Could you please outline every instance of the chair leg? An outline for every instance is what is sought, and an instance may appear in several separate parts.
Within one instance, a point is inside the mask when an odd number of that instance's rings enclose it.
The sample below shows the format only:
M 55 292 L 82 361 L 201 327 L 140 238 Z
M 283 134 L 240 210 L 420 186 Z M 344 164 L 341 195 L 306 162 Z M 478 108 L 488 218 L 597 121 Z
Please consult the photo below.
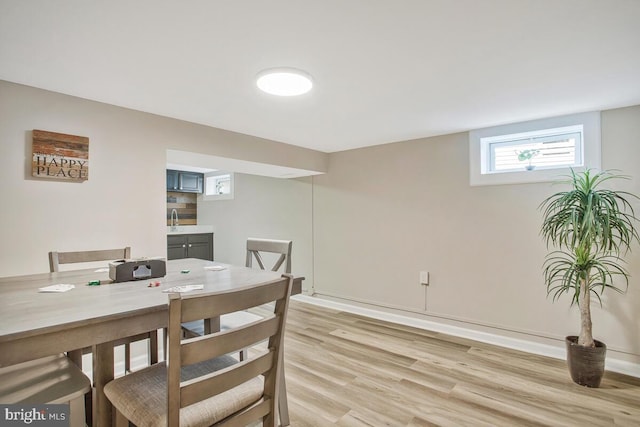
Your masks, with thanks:
M 85 401 L 84 396 L 80 396 L 80 397 L 73 399 L 69 402 L 69 408 L 70 414 L 69 427 L 81 427 L 85 426 L 86 417 L 85 412 Z
M 115 427 L 128 427 L 129 425 L 129 421 L 120 411 L 115 408 L 114 409 L 116 413 L 115 416 Z
M 85 418 L 85 422 L 87 426 L 91 426 L 92 425 L 93 407 L 93 399 L 94 387 L 92 386 L 90 391 L 89 392 L 85 394 L 84 398 Z
M 278 398 L 279 426 L 283 427 L 291 425 L 290 424 L 286 387 L 284 371 L 284 365 L 281 369 L 281 374 Z

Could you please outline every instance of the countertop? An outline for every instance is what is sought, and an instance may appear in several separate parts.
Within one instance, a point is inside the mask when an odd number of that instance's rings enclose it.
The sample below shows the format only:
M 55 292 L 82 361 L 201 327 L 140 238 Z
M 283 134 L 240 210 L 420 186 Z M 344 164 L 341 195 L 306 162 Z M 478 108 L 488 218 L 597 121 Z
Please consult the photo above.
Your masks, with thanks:
M 208 233 L 214 233 L 213 226 L 207 225 L 188 225 L 184 226 L 177 226 L 173 227 L 167 226 L 167 235 L 193 234 Z

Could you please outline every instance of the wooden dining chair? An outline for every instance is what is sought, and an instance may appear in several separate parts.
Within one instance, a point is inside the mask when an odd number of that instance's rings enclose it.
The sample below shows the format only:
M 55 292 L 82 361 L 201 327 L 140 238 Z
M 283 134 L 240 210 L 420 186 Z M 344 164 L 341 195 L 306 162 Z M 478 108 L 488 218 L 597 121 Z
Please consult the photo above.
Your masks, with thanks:
M 246 243 L 246 267 L 253 268 L 253 261 L 255 259 L 260 269 L 265 270 L 267 265 L 263 256 L 271 256 L 275 261 L 270 269 L 272 271 L 278 271 L 284 264 L 284 274 L 291 274 L 291 259 L 292 241 L 288 240 L 280 240 L 249 238 Z M 248 323 L 257 319 L 256 315 L 243 311 L 235 313 L 231 313 L 220 318 L 220 328 L 224 330 L 240 324 Z M 188 322 L 184 326 L 186 334 L 192 336 L 202 335 L 211 332 L 209 324 L 202 321 Z
M 278 271 L 284 264 L 284 273 L 291 274 L 291 259 L 292 241 L 288 240 L 281 240 L 248 238 L 246 244 L 246 267 L 252 268 L 254 259 L 260 269 L 265 270 L 268 265 L 262 256 L 270 257 L 275 260 L 269 269 L 272 271 Z M 260 316 L 244 311 L 240 311 L 235 313 L 230 313 L 220 318 L 220 329 L 223 330 L 232 328 L 238 325 L 249 323 L 258 319 Z M 201 321 L 190 322 L 183 325 L 186 336 L 196 336 L 211 332 L 210 323 L 205 321 Z M 241 361 L 246 355 L 246 350 L 242 350 L 241 355 Z
M 258 268 L 265 270 L 271 265 L 270 270 L 277 271 L 284 266 L 284 273 L 291 274 L 291 262 L 292 240 L 261 239 L 257 238 L 248 238 L 246 244 L 246 259 L 245 266 L 251 268 L 255 267 L 253 261 L 256 261 Z M 243 310 L 222 315 L 219 319 L 219 329 L 223 331 L 258 320 L 260 316 Z M 184 335 L 193 337 L 213 332 L 211 320 L 199 320 L 183 324 Z M 288 404 L 285 380 L 280 384 L 282 397 L 279 402 L 282 425 L 289 425 Z M 240 361 L 248 357 L 249 348 L 242 348 L 239 353 Z M 273 264 L 268 264 L 267 260 L 273 261 Z
M 131 247 L 124 247 L 124 248 L 100 250 L 61 252 L 49 252 L 49 256 L 50 272 L 59 272 L 61 264 L 73 264 L 103 261 L 111 261 L 131 258 Z M 131 337 L 124 338 L 114 342 L 114 346 L 124 345 L 125 354 L 124 360 L 125 368 L 125 373 L 131 372 L 131 350 L 130 343 L 139 341 L 149 340 L 148 353 L 148 363 L 153 364 L 158 362 L 158 331 L 149 331 L 151 332 L 141 334 Z M 91 348 L 71 351 L 66 354 L 79 366 L 82 367 L 82 354 L 91 353 Z
M 85 395 L 91 392 L 91 381 L 82 371 L 63 354 L 60 354 L 1 368 L 0 369 L 0 403 L 5 404 L 69 404 L 69 427 L 85 427 Z
M 49 252 L 49 258 L 50 272 L 56 272 L 60 271 L 60 265 L 65 264 L 72 264 L 102 261 L 112 261 L 122 259 L 127 259 L 131 258 L 131 247 L 127 247 L 120 249 L 95 250 L 85 251 L 61 252 Z
M 265 270 L 265 263 L 263 259 L 263 255 L 270 254 L 274 254 L 278 257 L 270 269 L 272 271 L 278 271 L 284 264 L 284 273 L 291 274 L 291 262 L 292 240 L 281 240 L 248 238 L 246 246 L 246 267 L 253 267 L 253 259 L 257 262 L 260 269 Z
M 284 275 L 280 278 L 247 288 L 210 293 L 169 295 L 168 360 L 109 382 L 103 391 L 116 410 L 116 426 L 128 426 L 128 420 L 138 426 L 180 426 L 223 425 L 244 426 L 261 419 L 264 426 L 271 427 L 276 425 L 278 398 L 285 323 L 293 280 L 291 275 Z M 227 313 L 258 307 L 274 301 L 271 314 L 247 325 L 192 338 L 183 338 L 181 323 L 198 319 L 218 317 Z M 229 354 L 268 339 L 266 351 L 240 362 Z
M 278 240 L 268 239 L 248 238 L 246 245 L 246 261 L 245 266 L 251 268 L 254 266 L 253 261 L 256 261 L 260 269 L 265 270 L 268 266 L 263 257 L 270 257 L 275 260 L 270 268 L 271 271 L 277 271 L 284 266 L 284 273 L 291 274 L 291 261 L 292 241 L 288 240 Z M 241 311 L 221 317 L 220 322 L 221 331 L 233 327 L 237 325 L 254 321 L 259 316 L 245 311 Z M 246 357 L 247 349 L 241 351 L 241 359 Z

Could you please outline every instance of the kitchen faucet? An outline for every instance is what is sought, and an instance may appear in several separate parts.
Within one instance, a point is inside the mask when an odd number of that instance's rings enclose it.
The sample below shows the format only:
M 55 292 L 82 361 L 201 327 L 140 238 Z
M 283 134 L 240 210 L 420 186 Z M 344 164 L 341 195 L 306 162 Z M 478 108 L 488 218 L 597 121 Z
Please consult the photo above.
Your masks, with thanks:
M 175 231 L 176 227 L 179 225 L 179 221 L 178 214 L 176 209 L 172 209 L 171 214 L 170 225 L 172 230 Z M 174 220 L 174 213 L 175 215 L 175 223 Z

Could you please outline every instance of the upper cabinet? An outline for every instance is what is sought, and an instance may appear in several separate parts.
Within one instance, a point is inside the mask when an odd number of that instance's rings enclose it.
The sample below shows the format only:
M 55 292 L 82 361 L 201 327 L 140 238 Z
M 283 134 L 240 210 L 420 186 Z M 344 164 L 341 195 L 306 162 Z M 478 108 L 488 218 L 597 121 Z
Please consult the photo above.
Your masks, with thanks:
M 185 172 L 179 172 L 178 179 L 179 186 L 179 190 L 184 192 L 188 192 L 203 193 L 203 173 Z
M 178 171 L 174 170 L 166 170 L 166 180 L 167 190 L 171 191 L 175 191 L 178 190 L 179 186 L 178 181 Z
M 203 182 L 204 178 L 202 173 L 191 172 L 172 170 L 166 170 L 167 191 L 183 192 L 198 193 L 203 193 Z

